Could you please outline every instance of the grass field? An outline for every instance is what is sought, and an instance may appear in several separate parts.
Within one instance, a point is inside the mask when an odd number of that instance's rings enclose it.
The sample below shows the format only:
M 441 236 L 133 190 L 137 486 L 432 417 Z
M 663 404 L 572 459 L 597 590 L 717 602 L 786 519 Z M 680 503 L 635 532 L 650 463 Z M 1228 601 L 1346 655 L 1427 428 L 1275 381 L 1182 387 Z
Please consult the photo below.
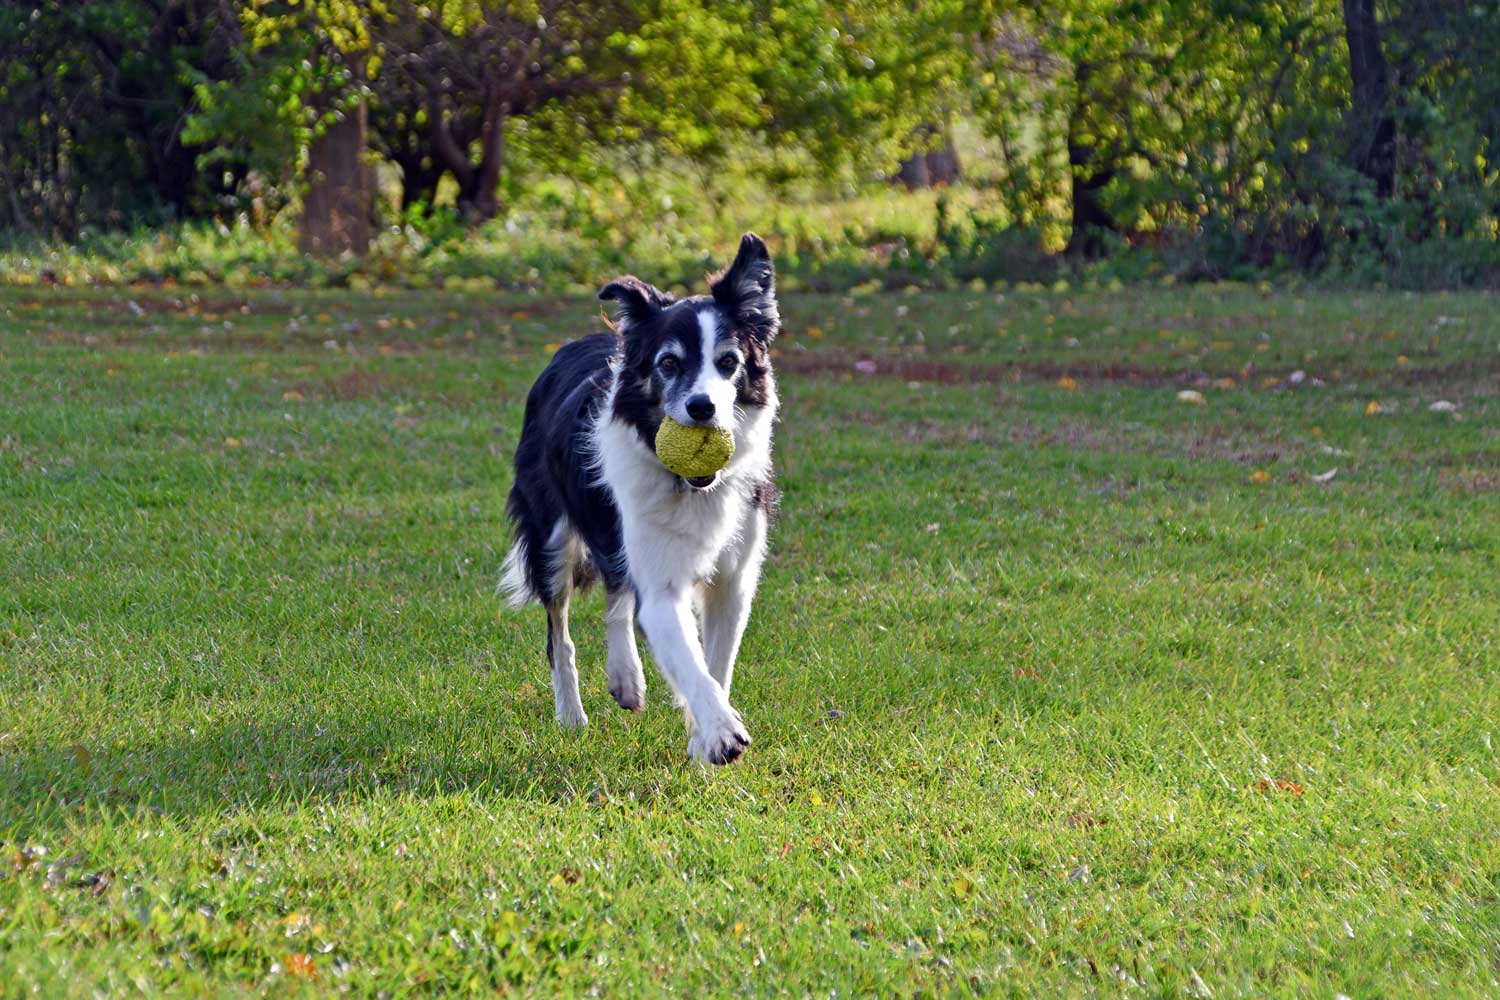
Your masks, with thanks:
M 591 726 L 578 734 L 554 726 L 540 612 L 502 612 L 493 591 L 506 541 L 501 514 L 525 390 L 555 344 L 595 328 L 595 301 L 404 293 L 98 291 L 36 288 L 0 292 L 0 995 L 431 993 L 762 995 L 1488 996 L 1500 989 L 1500 455 L 1500 322 L 1486 297 L 1259 293 L 1242 288 L 787 298 L 780 354 L 784 509 L 734 687 L 755 744 L 740 764 L 710 771 L 686 761 L 683 725 L 656 677 L 642 717 L 617 711 L 604 688 L 601 601 L 592 595 L 573 618 Z

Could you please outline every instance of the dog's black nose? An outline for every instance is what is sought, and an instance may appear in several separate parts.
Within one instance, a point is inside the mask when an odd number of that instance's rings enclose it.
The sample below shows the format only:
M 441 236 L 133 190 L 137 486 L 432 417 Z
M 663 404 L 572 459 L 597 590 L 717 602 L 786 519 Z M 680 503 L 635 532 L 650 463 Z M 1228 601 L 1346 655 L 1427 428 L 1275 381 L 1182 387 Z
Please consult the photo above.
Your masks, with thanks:
M 714 404 L 706 394 L 699 394 L 688 399 L 685 405 L 688 415 L 696 421 L 706 421 L 714 415 L 715 409 Z

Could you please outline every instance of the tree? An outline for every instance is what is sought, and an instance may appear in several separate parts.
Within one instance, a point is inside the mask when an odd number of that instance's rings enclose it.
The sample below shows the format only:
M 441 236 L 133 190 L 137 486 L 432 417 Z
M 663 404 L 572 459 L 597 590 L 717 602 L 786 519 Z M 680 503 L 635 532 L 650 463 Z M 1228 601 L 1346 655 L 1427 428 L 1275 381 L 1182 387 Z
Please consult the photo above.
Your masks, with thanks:
M 634 3 L 607 3 L 584 6 L 562 0 L 540 0 L 531 4 L 474 3 L 431 6 L 396 0 L 387 16 L 372 21 L 372 35 L 383 60 L 383 72 L 374 82 L 375 97 L 388 114 L 408 124 L 398 134 L 413 153 L 420 148 L 428 166 L 410 154 L 400 160 L 407 184 L 423 197 L 430 198 L 443 172 L 457 181 L 459 210 L 470 220 L 490 219 L 499 209 L 497 195 L 506 152 L 507 123 L 559 102 L 598 98 L 622 88 L 631 79 L 624 36 L 639 29 L 641 21 Z M 425 143 L 414 142 L 413 129 L 425 134 Z
M 0 17 L 0 190 L 0 214 L 13 228 L 71 238 L 84 225 L 116 225 L 209 213 L 219 209 L 244 176 L 245 163 L 225 156 L 211 172 L 199 170 L 198 159 L 207 150 L 188 137 L 184 127 L 193 106 L 193 80 L 221 79 L 234 74 L 240 40 L 238 17 L 228 0 L 92 0 L 86 3 L 54 1 L 4 7 Z
M 1391 102 L 1387 65 L 1382 47 L 1374 0 L 1342 0 L 1351 84 L 1350 129 L 1350 159 L 1353 166 L 1373 183 L 1377 197 L 1387 199 L 1394 193 L 1396 172 L 1396 121 Z

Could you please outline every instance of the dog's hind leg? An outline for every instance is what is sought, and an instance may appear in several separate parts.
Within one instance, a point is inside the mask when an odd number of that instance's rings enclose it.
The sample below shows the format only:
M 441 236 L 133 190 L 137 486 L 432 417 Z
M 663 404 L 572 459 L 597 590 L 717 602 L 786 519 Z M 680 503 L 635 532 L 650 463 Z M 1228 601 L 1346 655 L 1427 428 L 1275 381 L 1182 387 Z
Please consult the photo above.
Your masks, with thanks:
M 645 709 L 645 677 L 636 641 L 635 628 L 636 595 L 633 589 L 625 585 L 608 591 L 606 602 L 606 616 L 608 652 L 607 665 L 608 689 L 621 708 L 638 712 Z
M 568 617 L 571 594 L 569 590 L 553 596 L 547 607 L 548 617 L 548 634 L 547 645 L 553 683 L 556 720 L 567 728 L 581 728 L 587 724 L 588 719 L 581 702 L 576 661 L 576 650 L 569 633 Z

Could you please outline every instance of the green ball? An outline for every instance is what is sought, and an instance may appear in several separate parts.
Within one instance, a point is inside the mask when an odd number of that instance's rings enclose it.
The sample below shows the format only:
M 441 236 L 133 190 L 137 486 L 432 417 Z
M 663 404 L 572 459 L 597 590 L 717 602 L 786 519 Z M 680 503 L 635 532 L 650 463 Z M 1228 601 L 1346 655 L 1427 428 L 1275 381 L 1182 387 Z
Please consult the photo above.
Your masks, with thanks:
M 655 437 L 655 449 L 659 459 L 666 468 L 679 476 L 694 478 L 710 476 L 722 469 L 727 464 L 734 452 L 734 438 L 728 429 L 700 426 L 685 426 L 665 416 Z

